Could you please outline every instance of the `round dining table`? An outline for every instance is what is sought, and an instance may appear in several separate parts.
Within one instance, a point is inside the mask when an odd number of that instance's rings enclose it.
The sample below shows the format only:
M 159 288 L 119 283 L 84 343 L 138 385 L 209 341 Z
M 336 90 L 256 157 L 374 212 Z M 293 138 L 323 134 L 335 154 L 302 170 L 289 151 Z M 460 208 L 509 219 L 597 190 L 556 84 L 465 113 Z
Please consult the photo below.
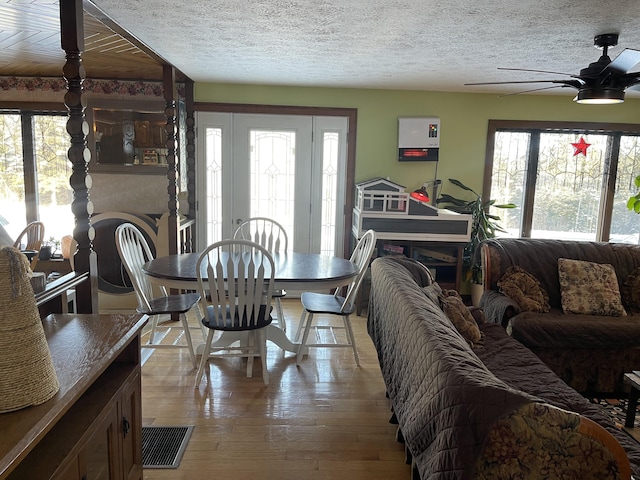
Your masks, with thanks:
M 356 264 L 347 259 L 319 254 L 292 252 L 272 254 L 275 266 L 274 281 L 274 289 L 282 289 L 312 291 L 323 291 L 346 285 L 358 273 Z M 190 253 L 170 255 L 156 258 L 148 262 L 142 267 L 150 282 L 164 287 L 185 290 L 197 290 L 197 260 L 201 254 L 197 253 Z M 268 325 L 267 330 L 267 339 L 279 346 L 284 350 L 297 353 L 300 344 L 292 342 L 287 336 L 285 332 L 276 325 Z M 239 332 L 225 332 L 213 346 L 229 345 L 236 341 L 240 340 Z M 206 272 L 203 270 L 203 277 L 206 278 Z

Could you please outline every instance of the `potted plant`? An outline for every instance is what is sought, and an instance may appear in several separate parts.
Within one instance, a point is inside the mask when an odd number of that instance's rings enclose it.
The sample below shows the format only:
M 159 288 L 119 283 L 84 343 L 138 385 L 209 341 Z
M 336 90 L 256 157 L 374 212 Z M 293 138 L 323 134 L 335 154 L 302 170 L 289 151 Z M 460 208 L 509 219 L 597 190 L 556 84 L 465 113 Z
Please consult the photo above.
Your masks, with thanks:
M 497 232 L 507 232 L 499 225 L 500 217 L 488 213 L 490 207 L 510 209 L 518 207 L 514 203 L 496 204 L 496 200 L 490 200 L 483 202 L 481 195 L 455 178 L 448 180 L 458 187 L 473 194 L 475 198 L 469 200 L 457 198 L 447 194 L 441 194 L 436 201 L 438 205 L 442 203 L 448 204 L 447 208 L 457 213 L 470 214 L 472 218 L 471 238 L 465 247 L 463 253 L 463 270 L 464 280 L 470 281 L 474 284 L 482 285 L 482 271 L 480 257 L 478 249 L 481 242 L 485 239 L 495 237 Z
M 45 261 L 50 259 L 55 256 L 55 254 L 60 247 L 60 241 L 55 239 L 54 237 L 50 237 L 49 240 L 43 242 L 40 251 L 39 255 L 39 259 Z

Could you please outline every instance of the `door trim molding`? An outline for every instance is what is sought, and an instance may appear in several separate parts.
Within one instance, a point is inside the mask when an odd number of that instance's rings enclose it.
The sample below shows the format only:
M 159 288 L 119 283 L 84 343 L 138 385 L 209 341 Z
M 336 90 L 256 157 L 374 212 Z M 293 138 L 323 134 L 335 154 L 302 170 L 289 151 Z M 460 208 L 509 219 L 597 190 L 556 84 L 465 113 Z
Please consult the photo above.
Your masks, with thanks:
M 202 102 L 194 102 L 194 111 L 205 112 L 240 113 L 249 113 L 283 115 L 328 116 L 340 116 L 348 118 L 347 146 L 346 185 L 345 192 L 346 198 L 344 215 L 345 221 L 345 227 L 343 243 L 344 258 L 348 258 L 351 251 L 351 236 L 352 216 L 355 194 L 355 169 L 356 147 L 357 117 L 358 110 L 354 108 L 336 107 L 317 107 L 249 104 Z

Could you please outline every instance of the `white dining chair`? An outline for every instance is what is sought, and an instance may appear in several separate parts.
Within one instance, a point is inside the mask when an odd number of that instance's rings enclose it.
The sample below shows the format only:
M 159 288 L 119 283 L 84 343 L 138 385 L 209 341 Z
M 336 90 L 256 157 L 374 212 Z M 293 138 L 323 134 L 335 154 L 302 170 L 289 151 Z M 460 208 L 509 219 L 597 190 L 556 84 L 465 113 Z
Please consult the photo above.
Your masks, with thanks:
M 209 329 L 195 381 L 195 388 L 199 387 L 205 369 L 212 353 L 221 353 L 227 356 L 236 356 L 247 357 L 247 378 L 252 376 L 254 356 L 261 357 L 263 382 L 267 386 L 269 382 L 266 353 L 266 327 L 272 323 L 271 304 L 274 282 L 275 264 L 267 249 L 256 243 L 246 240 L 231 239 L 215 243 L 206 248 L 198 258 L 196 265 L 197 281 L 201 299 L 201 309 L 204 313 L 201 324 Z M 247 338 L 229 345 L 211 347 L 214 334 L 218 332 L 246 332 Z
M 192 339 L 186 315 L 200 300 L 200 293 L 186 293 L 169 295 L 164 287 L 159 287 L 160 295 L 158 295 L 142 269 L 143 265 L 153 258 L 150 248 L 143 234 L 137 227 L 130 223 L 123 223 L 117 227 L 115 234 L 116 245 L 119 255 L 134 288 L 138 301 L 137 313 L 149 315 L 151 320 L 151 329 L 148 342 L 140 345 L 145 348 L 187 348 L 194 368 L 197 364 Z M 186 341 L 186 346 L 179 342 L 180 336 L 173 343 L 163 343 L 158 338 L 159 321 L 164 315 L 178 314 L 183 328 Z
M 351 324 L 350 315 L 356 310 L 356 297 L 367 269 L 376 244 L 376 234 L 374 230 L 369 230 L 362 235 L 349 259 L 357 265 L 357 273 L 347 287 L 345 295 L 341 295 L 343 289 L 338 287 L 333 294 L 327 294 L 312 292 L 305 292 L 301 295 L 302 313 L 295 337 L 295 341 L 299 341 L 302 332 L 302 340 L 297 355 L 297 362 L 299 366 L 307 347 L 352 347 L 356 365 L 360 365 L 356 343 Z M 343 326 L 337 326 L 322 324 L 313 324 L 314 316 L 322 314 L 334 315 L 342 317 Z M 335 334 L 335 330 L 343 330 L 347 341 L 339 341 Z M 316 338 L 316 343 L 310 343 L 308 337 L 313 328 Z M 331 336 L 331 342 L 321 336 L 321 332 L 327 331 Z
M 239 224 L 234 233 L 233 238 L 249 240 L 259 244 L 266 248 L 272 255 L 276 253 L 286 253 L 288 249 L 288 237 L 285 229 L 281 224 L 274 220 L 266 217 L 253 217 Z M 277 315 L 274 324 L 278 325 L 285 333 L 287 329 L 286 320 L 282 306 L 281 299 L 286 296 L 286 291 L 282 289 L 276 289 L 273 294 Z

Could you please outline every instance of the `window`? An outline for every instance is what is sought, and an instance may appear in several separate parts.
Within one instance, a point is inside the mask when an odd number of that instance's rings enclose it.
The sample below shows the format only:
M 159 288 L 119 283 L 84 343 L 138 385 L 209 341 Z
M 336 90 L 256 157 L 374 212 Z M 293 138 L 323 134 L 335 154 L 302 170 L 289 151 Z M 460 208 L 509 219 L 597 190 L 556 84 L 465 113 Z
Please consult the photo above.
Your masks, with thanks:
M 511 202 L 521 207 L 514 210 L 496 210 L 491 212 L 501 217 L 503 225 L 510 236 L 523 237 L 640 243 L 640 216 L 626 209 L 627 198 L 637 192 L 633 180 L 640 172 L 640 125 L 559 124 L 555 123 L 490 121 L 488 143 L 494 147 L 488 155 L 487 164 L 488 180 L 484 181 L 487 198 L 495 199 L 498 204 Z
M 26 112 L 0 113 L 0 170 L 1 174 L 0 189 L 0 200 L 1 204 L 0 219 L 9 235 L 14 239 L 29 222 L 39 220 L 45 223 L 45 239 L 52 237 L 59 241 L 64 235 L 72 235 L 74 226 L 74 219 L 71 207 L 73 195 L 69 180 L 72 172 L 72 166 L 67 157 L 70 141 L 69 135 L 66 130 L 67 115 Z

